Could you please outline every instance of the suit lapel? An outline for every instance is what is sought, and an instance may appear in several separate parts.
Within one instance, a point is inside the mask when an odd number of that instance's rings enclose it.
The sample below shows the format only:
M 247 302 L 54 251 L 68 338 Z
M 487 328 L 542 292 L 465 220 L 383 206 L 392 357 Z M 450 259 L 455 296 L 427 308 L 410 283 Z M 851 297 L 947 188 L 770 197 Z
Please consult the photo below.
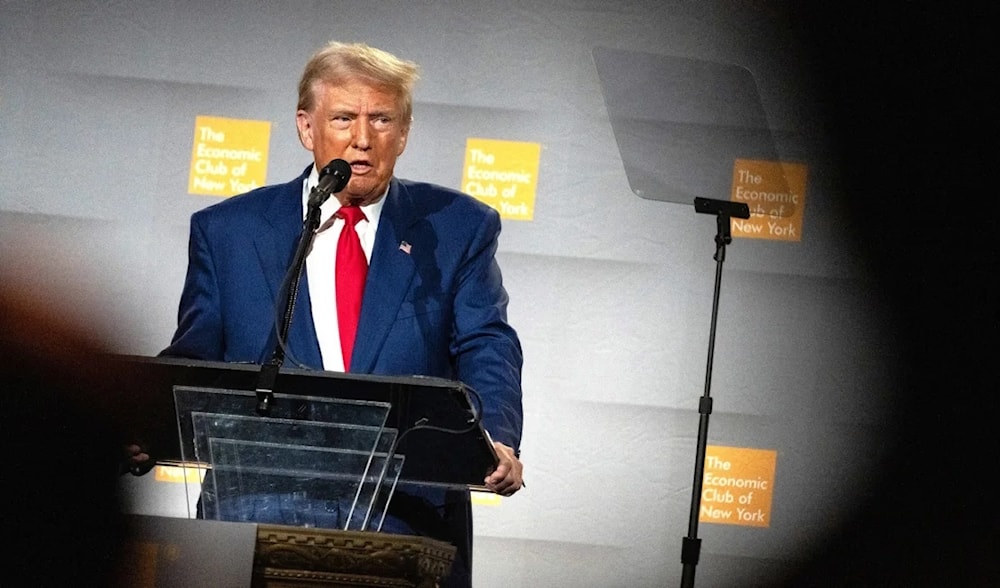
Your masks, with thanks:
M 281 193 L 262 211 L 261 230 L 253 237 L 259 261 L 270 291 L 271 299 L 275 299 L 294 252 L 302 227 L 301 196 L 301 182 L 295 181 L 283 187 Z M 291 187 L 297 184 L 299 187 L 298 198 L 296 198 Z
M 376 361 L 415 273 L 415 265 L 406 244 L 411 227 L 418 221 L 411 193 L 393 177 L 380 218 L 365 290 L 352 362 L 352 372 L 369 373 L 374 369 Z

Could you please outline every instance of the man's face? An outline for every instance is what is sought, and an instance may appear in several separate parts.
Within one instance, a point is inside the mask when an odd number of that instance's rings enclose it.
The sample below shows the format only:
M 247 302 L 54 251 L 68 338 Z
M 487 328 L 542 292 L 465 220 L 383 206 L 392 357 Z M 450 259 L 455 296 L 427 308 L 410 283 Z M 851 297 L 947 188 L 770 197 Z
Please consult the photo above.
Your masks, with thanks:
M 392 176 L 396 159 L 405 149 L 409 128 L 409 120 L 403 121 L 398 96 L 390 90 L 361 81 L 352 81 L 341 85 L 319 84 L 316 89 L 315 106 L 311 111 L 299 110 L 296 119 L 300 139 L 305 148 L 313 152 L 316 166 L 320 170 L 333 159 L 341 158 L 350 164 L 352 173 L 349 183 L 337 196 L 342 204 L 366 205 L 378 200 L 384 193 Z

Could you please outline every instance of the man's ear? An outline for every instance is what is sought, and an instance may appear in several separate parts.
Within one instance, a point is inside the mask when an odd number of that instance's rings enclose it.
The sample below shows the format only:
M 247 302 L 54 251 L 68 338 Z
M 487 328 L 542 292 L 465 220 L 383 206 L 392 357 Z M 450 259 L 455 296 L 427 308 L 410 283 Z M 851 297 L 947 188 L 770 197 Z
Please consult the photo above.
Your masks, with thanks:
M 314 143 L 312 134 L 313 128 L 311 115 L 306 110 L 299 110 L 296 114 L 296 123 L 298 135 L 301 143 L 307 150 L 312 151 L 314 147 Z

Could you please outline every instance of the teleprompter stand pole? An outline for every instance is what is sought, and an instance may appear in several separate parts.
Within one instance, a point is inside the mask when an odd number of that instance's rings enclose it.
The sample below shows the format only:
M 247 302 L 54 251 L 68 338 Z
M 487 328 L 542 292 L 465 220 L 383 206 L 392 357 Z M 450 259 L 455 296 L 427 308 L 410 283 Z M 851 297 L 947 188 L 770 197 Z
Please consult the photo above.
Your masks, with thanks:
M 699 424 L 691 505 L 687 537 L 683 537 L 681 559 L 683 566 L 681 588 L 690 588 L 694 586 L 695 571 L 700 555 L 701 541 L 698 537 L 698 526 L 708 434 L 709 418 L 712 411 L 712 400 L 710 393 L 713 365 L 718 309 L 721 287 L 722 268 L 724 263 L 726 246 L 732 241 L 730 218 L 749 218 L 748 204 L 702 198 L 694 198 L 695 212 L 716 215 L 717 231 L 715 238 L 716 252 L 714 256 L 716 267 L 707 364 L 704 391 L 699 403 Z

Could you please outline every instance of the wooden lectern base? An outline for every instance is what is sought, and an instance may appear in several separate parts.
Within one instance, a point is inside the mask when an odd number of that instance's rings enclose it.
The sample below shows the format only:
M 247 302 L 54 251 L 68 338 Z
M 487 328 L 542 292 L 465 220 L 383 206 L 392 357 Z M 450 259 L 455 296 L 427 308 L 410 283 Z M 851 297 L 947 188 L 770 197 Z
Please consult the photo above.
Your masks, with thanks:
M 380 533 L 138 515 L 130 515 L 116 586 L 122 588 L 280 588 L 352 587 L 434 588 L 450 569 L 456 553 L 454 545 L 423 537 Z
M 259 524 L 253 564 L 253 588 L 357 587 L 434 588 L 442 577 L 447 574 L 454 559 L 456 550 L 453 545 L 424 537 L 368 532 L 334 530 Z

